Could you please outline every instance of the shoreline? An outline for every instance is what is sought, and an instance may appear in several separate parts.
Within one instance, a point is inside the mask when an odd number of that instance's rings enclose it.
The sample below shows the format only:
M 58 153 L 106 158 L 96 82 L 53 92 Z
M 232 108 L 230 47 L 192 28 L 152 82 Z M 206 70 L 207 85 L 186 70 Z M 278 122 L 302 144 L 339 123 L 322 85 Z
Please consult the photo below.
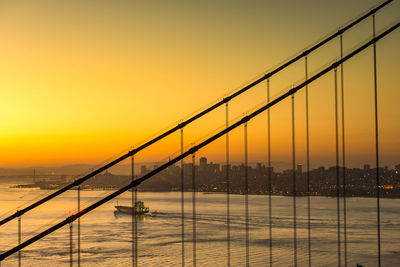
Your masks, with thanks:
M 39 186 L 31 184 L 19 184 L 10 186 L 7 188 L 22 189 L 34 189 L 44 191 L 51 191 L 61 189 L 60 185 L 49 186 L 44 188 L 42 188 Z M 80 191 L 111 191 L 118 190 L 120 187 L 81 187 Z M 392 190 L 392 192 L 399 192 L 398 195 L 387 194 L 391 192 L 381 188 L 380 198 L 391 199 L 400 199 L 400 194 L 399 190 Z M 376 198 L 375 194 L 370 194 L 369 195 L 370 191 L 365 191 L 364 190 L 365 194 L 351 194 L 347 193 L 346 198 L 353 198 L 357 197 L 362 198 Z M 327 197 L 336 198 L 336 190 L 329 193 L 321 193 L 313 192 L 309 197 Z M 154 193 L 161 192 L 159 193 L 174 192 L 182 192 L 179 190 L 144 190 L 139 188 L 137 192 L 145 192 Z M 196 193 L 211 194 L 226 194 L 226 191 L 205 191 L 197 190 Z M 264 193 L 256 192 L 250 192 L 246 195 L 261 195 L 268 196 L 268 192 L 262 192 Z M 282 196 L 293 197 L 293 194 L 279 194 L 272 192 L 271 196 Z M 308 197 L 307 192 L 298 192 L 298 196 L 297 194 L 296 197 Z M 232 191 L 229 195 L 245 195 L 243 192 Z M 190 193 L 193 191 L 191 189 L 183 191 L 186 193 Z M 344 197 L 341 193 L 340 198 L 344 198 Z M 76 188 L 71 190 L 77 190 Z M 382 194 L 386 192 L 386 194 Z

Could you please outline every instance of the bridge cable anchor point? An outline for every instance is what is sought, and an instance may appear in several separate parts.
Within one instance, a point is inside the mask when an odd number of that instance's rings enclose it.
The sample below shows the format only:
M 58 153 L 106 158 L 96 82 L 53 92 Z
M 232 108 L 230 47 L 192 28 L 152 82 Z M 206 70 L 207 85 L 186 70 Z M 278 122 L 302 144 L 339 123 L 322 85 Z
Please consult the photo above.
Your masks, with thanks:
M 233 98 L 230 96 L 226 96 L 228 97 L 223 98 L 222 103 L 227 103 Z
M 301 55 L 303 57 L 307 56 L 311 51 L 309 50 L 311 49 L 308 49 L 304 51 Z
M 24 211 L 22 210 L 18 210 L 15 212 L 15 216 L 19 217 L 24 214 Z
M 272 75 L 272 73 L 270 72 L 264 75 L 264 79 L 267 79 L 271 77 Z
M 185 122 L 181 122 L 183 123 L 180 123 L 176 126 L 180 129 L 186 126 L 187 123 Z

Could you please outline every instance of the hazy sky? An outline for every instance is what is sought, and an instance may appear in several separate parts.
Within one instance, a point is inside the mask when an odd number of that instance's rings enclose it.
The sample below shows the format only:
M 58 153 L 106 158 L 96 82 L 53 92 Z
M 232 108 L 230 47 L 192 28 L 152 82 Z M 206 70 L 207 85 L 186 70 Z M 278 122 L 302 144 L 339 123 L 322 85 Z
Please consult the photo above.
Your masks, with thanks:
M 183 1 L 44 1 L 2 1 L 0 6 L 0 167 L 14 167 L 79 163 L 98 163 L 123 150 L 138 143 L 237 88 L 292 56 L 379 2 L 373 0 L 340 1 L 235 1 L 231 0 Z M 374 139 L 373 125 L 372 48 L 345 64 L 346 134 L 350 164 L 373 163 Z M 378 78 L 380 90 L 382 160 L 387 164 L 400 163 L 400 120 L 398 114 L 400 55 L 400 30 L 378 43 Z M 326 77 L 310 86 L 311 130 L 311 155 L 313 164 L 334 164 L 334 117 L 333 72 Z M 286 101 L 271 111 L 272 121 L 273 161 L 290 161 L 290 102 Z M 251 161 L 265 161 L 265 114 L 249 124 L 249 149 Z M 224 110 L 221 109 L 185 132 L 185 144 L 195 141 L 224 124 Z M 266 96 L 266 84 L 263 83 L 241 99 L 231 104 L 231 119 L 260 103 Z M 271 80 L 272 95 L 287 89 L 304 77 L 304 60 L 290 70 Z M 179 149 L 179 134 L 138 156 L 138 161 L 155 161 L 164 159 Z M 304 92 L 296 95 L 296 138 L 299 162 L 304 162 Z M 330 46 L 310 56 L 309 69 L 313 72 L 339 55 L 339 41 L 335 40 Z M 371 18 L 344 36 L 345 51 L 371 37 Z M 377 30 L 400 19 L 400 1 L 395 1 L 377 15 Z M 209 148 L 198 153 L 218 162 L 224 160 L 223 140 Z M 242 158 L 242 128 L 232 134 L 232 159 L 239 162 Z

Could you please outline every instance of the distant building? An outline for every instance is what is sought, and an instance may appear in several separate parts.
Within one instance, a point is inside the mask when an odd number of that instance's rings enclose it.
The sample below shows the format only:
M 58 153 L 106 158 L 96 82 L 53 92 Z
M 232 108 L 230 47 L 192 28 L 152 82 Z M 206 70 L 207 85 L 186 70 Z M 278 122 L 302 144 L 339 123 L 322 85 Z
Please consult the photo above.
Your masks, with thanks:
M 207 158 L 203 157 L 201 157 L 199 161 L 200 161 L 200 167 L 203 168 L 204 167 L 205 168 L 207 164 Z
M 270 170 L 271 174 L 273 174 L 274 173 L 272 165 L 271 167 L 266 167 L 266 170 L 268 174 Z
M 370 169 L 370 165 L 368 164 L 364 164 L 364 171 L 369 171 Z
M 395 166 L 395 171 L 396 169 L 397 173 L 400 173 L 400 164 L 399 164 Z
M 222 173 L 225 174 L 226 174 L 227 170 L 228 167 L 229 171 L 231 170 L 231 165 L 222 165 Z
M 302 174 L 302 164 L 298 164 L 297 167 L 297 172 L 298 174 Z
M 286 169 L 288 170 L 284 170 L 282 173 L 282 174 L 287 175 L 292 175 L 293 174 L 293 170 L 291 169 Z
M 384 166 L 384 172 L 387 173 L 389 172 L 389 167 L 388 166 Z
M 193 167 L 193 164 L 191 163 L 184 163 L 183 166 L 184 172 L 191 172 Z
M 220 171 L 220 165 L 212 162 L 209 162 L 211 163 L 207 165 L 207 169 L 210 173 L 214 173 L 214 174 Z

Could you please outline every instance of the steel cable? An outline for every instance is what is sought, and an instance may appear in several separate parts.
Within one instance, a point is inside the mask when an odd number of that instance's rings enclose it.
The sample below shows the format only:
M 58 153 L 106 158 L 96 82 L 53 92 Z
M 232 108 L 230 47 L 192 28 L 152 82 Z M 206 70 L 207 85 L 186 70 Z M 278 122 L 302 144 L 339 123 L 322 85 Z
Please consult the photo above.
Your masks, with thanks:
M 193 245 L 193 265 L 194 267 L 196 266 L 197 258 L 196 254 L 197 250 L 197 246 L 196 225 L 196 189 L 195 170 L 195 153 L 193 153 L 192 156 L 192 217 L 193 227 L 192 231 Z
M 181 163 L 181 210 L 181 243 L 182 241 L 181 250 L 181 256 L 182 266 L 186 265 L 185 264 L 185 240 L 184 221 L 184 168 L 184 159 L 182 159 L 180 163 Z M 183 144 L 183 137 L 184 139 L 183 132 L 183 127 L 180 131 L 181 151 L 181 155 L 183 152 L 184 147 Z
M 249 192 L 248 185 L 248 153 L 247 132 L 247 122 L 245 122 L 244 125 L 244 168 L 245 188 L 244 192 L 245 204 L 245 233 L 246 253 L 246 266 L 250 266 L 249 251 L 249 219 L 248 198 L 248 190 Z
M 376 164 L 376 189 L 377 211 L 377 232 L 378 254 L 378 266 L 381 267 L 381 235 L 380 230 L 381 232 L 380 225 L 380 189 L 379 156 L 379 145 L 378 140 L 379 142 L 378 129 L 379 131 L 378 124 L 378 111 L 377 88 L 377 77 L 376 54 L 376 44 L 374 41 L 373 48 L 373 53 L 374 75 L 374 100 L 375 122 L 375 142 Z M 373 21 L 373 38 L 375 38 L 375 13 L 372 17 Z
M 270 125 L 270 109 L 268 109 L 267 112 L 267 129 L 268 159 L 268 182 L 267 180 L 268 186 L 268 202 L 269 232 L 269 259 L 270 267 L 272 267 L 273 258 L 272 257 L 272 245 L 273 247 L 272 238 L 272 174 L 271 153 L 271 146 Z M 270 101 L 270 81 L 268 78 L 267 83 L 267 103 L 271 102 Z
M 135 265 L 135 240 L 136 216 L 135 194 L 133 189 L 131 192 L 131 199 L 132 211 L 131 224 L 131 228 L 132 250 L 132 266 L 134 267 Z M 134 179 L 134 156 L 132 156 L 131 159 L 131 180 L 133 183 Z
M 229 148 L 229 133 L 226 133 L 226 211 L 227 215 L 226 219 L 227 227 L 227 266 L 231 266 L 230 251 L 231 251 L 230 244 L 231 239 L 230 226 L 230 169 Z M 230 127 L 229 126 L 229 103 L 230 102 L 226 103 L 226 128 Z
M 347 214 L 346 191 L 346 164 L 345 157 L 346 159 L 345 148 L 345 120 L 344 97 L 344 81 L 343 64 L 344 63 L 340 64 L 341 70 L 341 91 L 342 113 L 342 163 L 343 167 L 342 171 L 343 179 L 343 185 L 342 183 L 343 191 L 342 190 L 343 198 L 343 219 L 344 247 L 344 261 L 345 267 L 347 267 Z M 343 56 L 343 36 L 341 33 L 340 38 L 340 57 L 342 60 Z
M 308 86 L 307 84 L 305 88 L 306 100 L 306 154 L 306 168 L 307 174 L 306 172 L 307 188 L 307 216 L 308 238 L 308 261 L 309 267 L 311 267 L 312 263 L 311 258 L 311 211 L 310 190 L 310 167 L 309 146 L 309 103 Z M 308 58 L 306 55 L 305 60 L 305 80 L 309 79 L 308 78 Z
M 291 98 L 292 100 L 291 110 L 292 112 L 292 160 L 293 188 L 293 193 L 292 191 L 293 197 L 293 234 L 294 256 L 294 266 L 297 266 L 297 224 L 296 219 L 297 221 L 296 206 L 296 183 L 295 154 L 295 116 L 294 103 L 295 105 L 294 99 L 294 95 L 293 93 Z
M 336 152 L 335 150 L 336 158 L 336 189 L 337 211 L 337 246 L 338 266 L 340 267 L 341 265 L 341 248 L 340 227 L 340 191 L 339 170 L 339 150 L 338 117 L 338 106 L 337 85 L 337 68 L 335 68 L 334 71 L 334 82 L 335 104 L 335 146 Z

